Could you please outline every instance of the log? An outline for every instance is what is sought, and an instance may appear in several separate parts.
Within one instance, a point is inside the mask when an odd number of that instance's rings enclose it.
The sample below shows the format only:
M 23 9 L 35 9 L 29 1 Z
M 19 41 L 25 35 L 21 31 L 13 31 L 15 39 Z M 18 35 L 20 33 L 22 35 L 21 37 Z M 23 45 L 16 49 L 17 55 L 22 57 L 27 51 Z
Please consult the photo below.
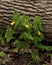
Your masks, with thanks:
M 12 17 L 11 17 L 14 10 L 18 10 L 16 11 L 19 12 L 21 14 L 25 14 L 29 16 L 33 19 L 36 15 L 41 17 L 41 19 L 44 31 L 43 29 L 43 31 L 45 35 L 45 40 L 47 41 L 51 41 L 52 43 L 52 0 L 1 0 L 0 3 L 0 28 L 4 29 L 8 26 L 12 19 Z

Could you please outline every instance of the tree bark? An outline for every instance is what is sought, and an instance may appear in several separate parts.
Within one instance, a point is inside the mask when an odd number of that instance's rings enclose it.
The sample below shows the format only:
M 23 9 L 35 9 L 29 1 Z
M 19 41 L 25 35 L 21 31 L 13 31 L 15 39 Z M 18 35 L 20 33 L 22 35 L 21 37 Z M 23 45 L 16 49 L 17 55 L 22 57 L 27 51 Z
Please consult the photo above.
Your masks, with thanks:
M 43 31 L 45 34 L 45 40 L 47 41 L 51 41 L 52 43 L 52 0 L 1 0 L 0 3 L 0 28 L 1 28 L 5 29 L 7 26 L 7 24 L 8 26 L 12 19 L 12 17 L 11 17 L 14 10 L 16 10 L 21 14 L 25 14 L 31 17 L 32 18 L 34 18 L 36 15 L 41 17 L 41 19 L 44 31 L 43 29 Z

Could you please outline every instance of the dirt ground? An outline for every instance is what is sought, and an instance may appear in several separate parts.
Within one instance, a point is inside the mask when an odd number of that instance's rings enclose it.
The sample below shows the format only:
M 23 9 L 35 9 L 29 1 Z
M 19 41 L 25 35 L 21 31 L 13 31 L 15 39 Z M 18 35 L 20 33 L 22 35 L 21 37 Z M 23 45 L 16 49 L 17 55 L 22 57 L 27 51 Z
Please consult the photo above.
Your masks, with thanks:
M 50 60 L 50 58 L 44 59 L 44 61 L 37 63 L 36 64 L 32 58 L 31 59 L 31 54 L 30 53 L 20 54 L 12 53 L 8 53 L 7 56 L 8 61 L 2 63 L 1 65 L 52 65 L 49 60 Z

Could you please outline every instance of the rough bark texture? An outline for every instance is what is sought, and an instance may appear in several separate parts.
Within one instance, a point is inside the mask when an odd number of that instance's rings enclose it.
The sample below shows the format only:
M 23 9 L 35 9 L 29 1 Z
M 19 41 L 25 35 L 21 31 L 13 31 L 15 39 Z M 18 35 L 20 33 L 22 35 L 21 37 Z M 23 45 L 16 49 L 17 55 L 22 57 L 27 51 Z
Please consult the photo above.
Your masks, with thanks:
M 45 40 L 50 41 L 52 42 L 52 0 L 1 0 L 0 3 L 0 28 L 1 28 L 5 29 L 9 23 L 10 23 L 12 19 L 11 18 L 13 11 L 16 10 L 21 14 L 25 14 L 30 16 L 32 18 L 36 16 L 37 15 L 41 17 L 41 19 L 44 29 L 45 36 Z

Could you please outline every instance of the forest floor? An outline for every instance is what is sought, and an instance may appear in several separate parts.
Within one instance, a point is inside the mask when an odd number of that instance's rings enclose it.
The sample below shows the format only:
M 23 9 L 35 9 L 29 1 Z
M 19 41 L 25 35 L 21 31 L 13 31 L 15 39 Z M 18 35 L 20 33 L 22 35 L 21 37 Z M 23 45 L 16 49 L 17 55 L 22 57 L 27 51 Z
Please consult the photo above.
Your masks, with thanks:
M 50 61 L 50 58 L 48 58 L 44 60 L 41 62 L 35 63 L 33 59 L 32 59 L 30 54 L 28 53 L 29 54 L 25 53 L 24 55 L 22 54 L 9 53 L 8 53 L 7 56 L 8 61 L 6 62 L 2 61 L 4 62 L 0 65 L 52 65 Z
M 44 53 L 45 51 L 42 52 L 40 49 L 40 57 L 42 61 L 41 61 L 37 63 L 34 63 L 36 62 L 32 59 L 31 55 L 32 54 L 28 52 L 23 54 L 23 53 L 18 52 L 18 53 L 11 52 L 7 52 L 9 47 L 10 46 L 5 45 L 7 46 L 1 47 L 0 45 L 0 51 L 5 51 L 6 55 L 6 57 L 3 61 L 2 59 L 2 64 L 0 61 L 0 65 L 52 65 L 52 57 L 48 57 L 44 55 Z M 12 49 L 12 47 L 9 48 Z M 1 59 L 1 58 L 0 57 L 0 59 Z

